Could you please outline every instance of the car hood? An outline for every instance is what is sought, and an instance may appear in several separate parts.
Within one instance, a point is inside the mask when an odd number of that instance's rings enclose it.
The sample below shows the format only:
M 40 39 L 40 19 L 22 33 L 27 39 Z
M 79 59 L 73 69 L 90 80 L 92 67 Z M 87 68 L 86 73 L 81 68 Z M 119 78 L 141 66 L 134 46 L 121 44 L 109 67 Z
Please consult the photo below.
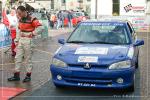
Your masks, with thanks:
M 100 65 L 108 65 L 118 61 L 124 60 L 128 58 L 127 56 L 128 52 L 128 51 L 130 47 L 129 45 L 119 45 L 103 44 L 88 44 L 84 45 L 80 44 L 66 44 L 64 45 L 57 50 L 55 55 L 54 57 L 59 59 L 67 63 L 68 64 L 78 64 L 87 63 L 86 61 L 82 62 L 79 61 L 79 58 L 86 57 L 93 57 L 97 58 L 97 62 L 91 62 L 89 63 L 94 63 Z

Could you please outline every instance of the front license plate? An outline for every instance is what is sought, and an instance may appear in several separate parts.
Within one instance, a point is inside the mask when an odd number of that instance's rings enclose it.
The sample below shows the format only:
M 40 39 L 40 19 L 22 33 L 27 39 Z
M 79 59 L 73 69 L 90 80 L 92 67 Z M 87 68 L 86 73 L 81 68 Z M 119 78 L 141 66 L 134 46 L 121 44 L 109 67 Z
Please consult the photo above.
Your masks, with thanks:
M 78 83 L 78 86 L 91 87 L 95 87 L 96 85 L 96 84 L 84 83 Z

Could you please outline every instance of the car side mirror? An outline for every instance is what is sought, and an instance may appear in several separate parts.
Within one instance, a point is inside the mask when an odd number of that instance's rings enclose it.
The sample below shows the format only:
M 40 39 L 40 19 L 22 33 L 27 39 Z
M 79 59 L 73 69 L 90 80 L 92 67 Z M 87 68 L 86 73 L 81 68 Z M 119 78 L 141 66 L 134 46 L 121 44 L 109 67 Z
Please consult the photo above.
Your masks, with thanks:
M 65 39 L 58 39 L 58 43 L 63 44 L 65 44 Z
M 139 46 L 144 45 L 144 40 L 136 40 L 136 42 L 132 45 L 136 46 Z

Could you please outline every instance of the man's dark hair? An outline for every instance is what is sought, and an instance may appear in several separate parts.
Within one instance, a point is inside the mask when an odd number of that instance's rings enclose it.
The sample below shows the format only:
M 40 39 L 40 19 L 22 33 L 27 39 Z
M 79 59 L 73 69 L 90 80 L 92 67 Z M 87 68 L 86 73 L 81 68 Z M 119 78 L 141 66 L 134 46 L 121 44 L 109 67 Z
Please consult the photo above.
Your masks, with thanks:
M 19 6 L 17 9 L 17 10 L 26 11 L 26 8 L 23 6 Z

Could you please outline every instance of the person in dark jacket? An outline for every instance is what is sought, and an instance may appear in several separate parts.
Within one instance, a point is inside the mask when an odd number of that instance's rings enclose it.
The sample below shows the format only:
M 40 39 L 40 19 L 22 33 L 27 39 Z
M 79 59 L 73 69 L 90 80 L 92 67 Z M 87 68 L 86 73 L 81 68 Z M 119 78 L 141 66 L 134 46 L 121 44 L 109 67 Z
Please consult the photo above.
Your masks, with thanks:
M 71 12 L 68 12 L 68 24 L 69 28 L 70 28 L 74 27 L 72 25 L 72 16 Z

